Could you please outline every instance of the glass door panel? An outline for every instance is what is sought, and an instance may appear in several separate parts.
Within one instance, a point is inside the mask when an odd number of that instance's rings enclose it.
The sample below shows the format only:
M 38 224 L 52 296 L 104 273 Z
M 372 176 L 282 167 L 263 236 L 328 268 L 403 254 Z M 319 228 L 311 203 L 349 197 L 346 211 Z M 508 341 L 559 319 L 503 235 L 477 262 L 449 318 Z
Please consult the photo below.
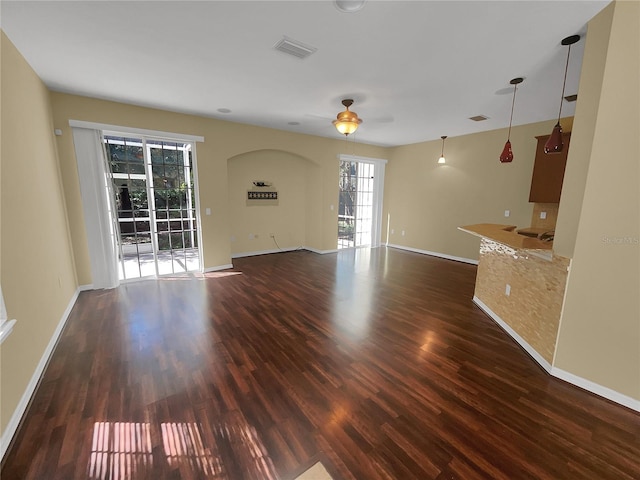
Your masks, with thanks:
M 373 226 L 375 209 L 374 202 L 374 189 L 375 165 L 371 163 L 352 161 L 341 161 L 340 166 L 338 223 L 338 248 L 346 248 L 372 245 L 374 230 Z
M 120 234 L 120 279 L 128 279 L 201 270 L 200 256 L 198 248 L 191 144 L 185 143 L 105 135 L 105 146 L 110 162 L 114 185 Z
M 198 235 L 195 230 L 196 216 L 193 191 L 192 154 L 190 145 L 174 142 L 149 140 L 147 144 L 150 159 L 156 216 L 158 255 L 163 261 L 158 263 L 159 275 L 191 271 L 200 269 L 200 263 L 197 243 L 192 240 Z

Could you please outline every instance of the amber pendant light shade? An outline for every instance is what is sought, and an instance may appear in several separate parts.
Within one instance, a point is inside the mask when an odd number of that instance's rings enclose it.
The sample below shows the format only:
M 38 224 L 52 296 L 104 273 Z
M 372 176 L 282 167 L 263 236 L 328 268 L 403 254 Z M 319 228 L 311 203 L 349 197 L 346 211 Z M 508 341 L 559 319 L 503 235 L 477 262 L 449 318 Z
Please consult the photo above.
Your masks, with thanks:
M 501 163 L 508 163 L 512 162 L 514 157 L 513 154 L 510 139 L 510 135 L 512 124 L 513 115 L 517 85 L 523 82 L 523 78 L 518 77 L 511 80 L 510 84 L 514 86 L 514 92 L 512 102 L 510 121 L 508 134 L 508 138 L 499 159 Z
M 562 133 L 563 133 L 560 123 L 561 114 L 565 91 L 568 68 L 571 48 L 571 46 L 579 41 L 581 37 L 578 35 L 573 35 L 563 39 L 561 42 L 562 45 L 568 45 L 568 50 L 563 83 L 562 94 L 560 100 L 560 105 L 557 123 L 554 127 L 550 136 L 544 146 L 544 152 L 547 154 L 554 154 L 561 153 L 564 148 L 563 137 Z

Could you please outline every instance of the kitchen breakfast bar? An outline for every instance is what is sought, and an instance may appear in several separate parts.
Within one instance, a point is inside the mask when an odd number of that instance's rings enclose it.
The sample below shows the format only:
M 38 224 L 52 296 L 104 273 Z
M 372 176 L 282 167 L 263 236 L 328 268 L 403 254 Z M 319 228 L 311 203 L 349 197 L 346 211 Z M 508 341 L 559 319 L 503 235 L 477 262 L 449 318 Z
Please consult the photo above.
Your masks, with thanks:
M 519 343 L 544 369 L 551 372 L 570 260 L 553 253 L 553 235 L 546 236 L 542 233 L 532 236 L 528 232 L 516 233 L 516 226 L 493 224 L 477 224 L 457 227 L 462 231 L 481 238 L 479 260 L 473 301 Z

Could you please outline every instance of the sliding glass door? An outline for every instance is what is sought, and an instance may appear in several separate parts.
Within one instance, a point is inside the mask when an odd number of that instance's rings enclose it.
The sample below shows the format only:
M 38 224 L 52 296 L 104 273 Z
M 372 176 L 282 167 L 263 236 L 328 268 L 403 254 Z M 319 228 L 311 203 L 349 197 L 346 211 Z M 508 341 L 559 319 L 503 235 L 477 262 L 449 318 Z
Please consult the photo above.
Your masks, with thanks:
M 197 271 L 201 270 L 196 213 L 193 162 L 193 145 L 189 143 L 141 137 L 120 136 L 116 134 L 104 134 L 104 141 L 112 178 L 119 229 L 119 268 L 120 280 Z
M 341 156 L 340 166 L 338 214 L 338 249 L 344 248 L 368 246 L 375 246 L 379 245 L 382 205 L 382 194 L 385 160 L 346 156 Z

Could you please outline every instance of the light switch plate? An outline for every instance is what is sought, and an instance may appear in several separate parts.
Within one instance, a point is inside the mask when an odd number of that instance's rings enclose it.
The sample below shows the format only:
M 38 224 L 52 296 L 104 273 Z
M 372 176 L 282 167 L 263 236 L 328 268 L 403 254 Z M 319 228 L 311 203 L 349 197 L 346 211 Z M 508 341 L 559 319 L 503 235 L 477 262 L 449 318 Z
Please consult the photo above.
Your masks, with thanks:
M 508 209 L 504 211 L 504 215 L 505 217 L 509 217 L 510 215 L 510 209 L 509 211 Z
M 543 211 L 541 212 L 540 213 L 540 219 L 546 219 L 547 213 Z

